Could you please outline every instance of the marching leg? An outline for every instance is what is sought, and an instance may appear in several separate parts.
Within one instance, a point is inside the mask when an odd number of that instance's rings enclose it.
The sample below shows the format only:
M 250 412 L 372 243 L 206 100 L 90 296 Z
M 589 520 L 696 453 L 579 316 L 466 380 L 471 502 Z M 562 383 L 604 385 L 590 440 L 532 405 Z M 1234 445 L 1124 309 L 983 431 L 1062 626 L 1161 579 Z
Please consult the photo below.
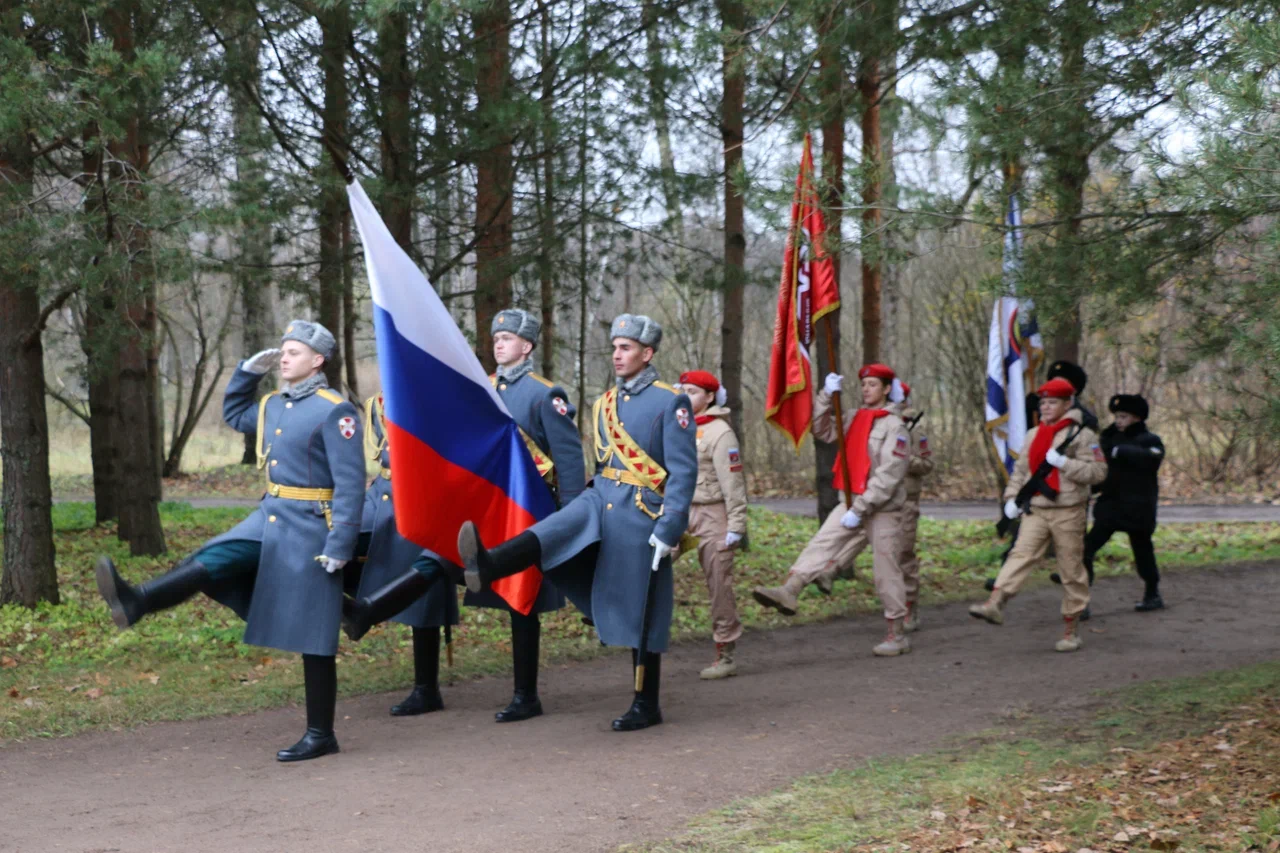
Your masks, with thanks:
M 511 617 L 512 649 L 514 676 L 514 691 L 512 700 L 507 707 L 495 714 L 495 721 L 500 723 L 521 721 L 542 715 L 543 711 L 537 691 L 540 643 L 540 619 L 534 612 L 527 616 L 512 612 Z
M 309 760 L 340 751 L 333 727 L 336 710 L 336 661 L 335 657 L 303 654 L 303 661 L 306 702 L 307 728 L 303 738 L 291 747 L 277 752 L 277 761 L 292 762 Z
M 439 687 L 439 663 L 440 627 L 419 628 L 415 626 L 412 630 L 415 677 L 415 687 L 405 699 L 390 709 L 391 716 L 414 716 L 444 709 Z
M 613 721 L 612 730 L 621 732 L 635 731 L 663 723 L 659 702 L 660 674 L 660 653 L 647 653 L 645 657 L 645 672 L 641 691 L 635 693 L 632 705 L 623 716 Z M 637 653 L 634 649 L 632 653 L 633 669 L 636 664 Z

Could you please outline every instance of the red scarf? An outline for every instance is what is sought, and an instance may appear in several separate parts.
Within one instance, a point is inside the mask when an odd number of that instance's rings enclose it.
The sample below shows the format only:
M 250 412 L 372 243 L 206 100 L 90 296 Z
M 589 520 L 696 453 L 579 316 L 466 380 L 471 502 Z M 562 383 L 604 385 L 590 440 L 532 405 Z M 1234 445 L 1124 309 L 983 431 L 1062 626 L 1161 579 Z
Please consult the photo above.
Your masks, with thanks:
M 1058 433 L 1074 424 L 1073 420 L 1065 416 L 1052 425 L 1040 424 L 1028 452 L 1029 471 L 1033 475 L 1044 462 L 1048 451 L 1053 447 L 1054 441 Z M 1054 467 L 1045 480 L 1046 484 L 1056 491 L 1060 490 L 1060 482 L 1059 469 Z
M 716 419 L 718 415 L 712 415 L 704 414 L 695 416 L 695 421 L 698 426 L 702 426 Z
M 871 470 L 871 462 L 868 446 L 870 433 L 876 420 L 891 413 L 885 409 L 859 408 L 846 435 L 845 447 L 851 454 L 849 469 L 852 485 L 851 491 L 856 494 L 863 494 L 866 488 L 867 480 Z M 833 485 L 836 490 L 843 490 L 845 486 L 842 459 L 839 454 L 832 470 L 834 475 Z

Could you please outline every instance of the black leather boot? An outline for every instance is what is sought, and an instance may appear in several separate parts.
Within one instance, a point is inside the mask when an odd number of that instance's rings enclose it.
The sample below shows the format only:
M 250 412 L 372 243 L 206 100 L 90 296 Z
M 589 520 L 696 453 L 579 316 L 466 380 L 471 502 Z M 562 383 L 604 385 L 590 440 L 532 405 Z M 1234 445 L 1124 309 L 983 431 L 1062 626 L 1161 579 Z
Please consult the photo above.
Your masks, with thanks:
M 1144 592 L 1143 599 L 1135 605 L 1134 609 L 1138 612 L 1148 612 L 1163 609 L 1164 605 L 1157 584 L 1147 583 Z
M 113 621 L 121 630 L 130 627 L 146 615 L 180 604 L 202 590 L 209 579 L 209 573 L 203 564 L 193 559 L 185 560 L 166 573 L 136 587 L 131 586 L 119 576 L 110 557 L 101 556 L 95 566 L 95 579 L 99 593 L 109 606 Z
M 414 716 L 445 709 L 439 687 L 439 659 L 440 631 L 439 627 L 418 628 L 412 628 L 415 677 L 415 687 L 403 701 L 391 707 L 390 712 L 391 716 Z
M 305 761 L 341 751 L 334 733 L 333 726 L 336 709 L 336 661 L 334 657 L 303 654 L 303 661 L 306 702 L 307 728 L 302 738 L 292 746 L 277 752 L 277 760 L 283 762 Z
M 374 626 L 400 613 L 427 593 L 431 587 L 446 571 L 433 560 L 427 572 L 410 569 L 389 583 L 367 596 L 356 599 L 349 606 L 345 607 L 342 625 L 344 631 L 351 640 L 358 641 Z
M 641 691 L 635 694 L 632 705 L 623 716 L 613 721 L 612 730 L 622 732 L 639 730 L 663 723 L 659 702 L 660 666 L 660 655 L 656 653 L 647 653 L 645 663 L 645 673 Z M 633 663 L 637 654 L 633 649 Z
M 528 531 L 522 532 L 515 537 L 490 549 L 484 548 L 473 522 L 467 521 L 461 526 L 458 536 L 458 549 L 465 571 L 464 577 L 467 589 L 476 594 L 488 587 L 493 581 L 516 574 L 541 562 L 541 544 L 534 534 Z
M 522 721 L 543 715 L 543 709 L 537 692 L 540 640 L 540 621 L 536 613 L 525 616 L 512 612 L 511 619 L 512 645 L 514 676 L 514 691 L 512 700 L 507 707 L 494 715 L 497 723 Z

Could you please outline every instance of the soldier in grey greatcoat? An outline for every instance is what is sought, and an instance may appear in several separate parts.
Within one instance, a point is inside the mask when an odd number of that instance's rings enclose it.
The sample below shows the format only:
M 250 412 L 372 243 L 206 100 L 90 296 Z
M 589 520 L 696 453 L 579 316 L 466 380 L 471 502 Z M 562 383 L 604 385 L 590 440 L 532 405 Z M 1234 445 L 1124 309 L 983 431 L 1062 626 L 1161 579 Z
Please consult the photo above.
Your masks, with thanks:
M 661 382 L 650 362 L 661 340 L 661 327 L 647 316 L 622 314 L 612 322 L 613 357 L 616 385 L 595 402 L 592 413 L 596 472 L 590 486 L 577 499 L 505 543 L 486 550 L 470 521 L 460 528 L 458 544 L 469 589 L 475 590 L 537 564 L 596 627 L 603 644 L 632 647 L 637 669 L 643 667 L 643 678 L 629 711 L 612 723 L 615 731 L 633 731 L 663 722 L 659 703 L 660 655 L 668 647 L 674 590 L 670 556 L 687 526 L 698 470 L 693 416 L 688 396 Z M 643 644 L 647 652 L 642 659 L 637 652 Z
M 336 654 L 342 603 L 342 568 L 353 558 L 359 536 L 365 473 L 359 417 L 354 406 L 328 388 L 321 368 L 336 348 L 332 334 L 320 324 L 294 320 L 285 330 L 280 348 L 262 351 L 241 363 L 229 383 L 223 405 L 224 420 L 237 431 L 257 434 L 258 467 L 266 473 L 266 491 L 256 511 L 231 531 L 210 541 L 165 575 L 135 587 L 123 582 L 108 557 L 98 559 L 96 582 L 118 627 L 128 628 L 144 616 L 181 603 L 200 591 L 233 608 L 246 622 L 244 642 L 302 654 L 305 670 L 307 732 L 294 746 L 277 752 L 278 761 L 305 760 L 340 751 L 333 731 L 336 697 Z M 256 399 L 258 380 L 278 364 L 283 382 L 281 389 Z
M 534 372 L 531 354 L 538 341 L 541 323 L 538 319 L 522 309 L 507 309 L 494 316 L 491 326 L 497 371 L 490 379 L 519 428 L 535 464 L 561 508 L 576 498 L 585 488 L 585 465 L 582 446 L 575 422 L 576 408 L 569 403 L 566 391 Z M 527 616 L 512 610 L 493 590 L 466 593 L 464 605 L 502 609 L 510 612 L 514 679 L 514 695 L 508 706 L 494 715 L 497 722 L 515 722 L 538 716 L 544 712 L 537 691 L 540 638 L 540 613 L 553 612 L 564 606 L 564 596 L 544 578 L 532 610 Z
M 355 603 L 347 605 L 343 628 L 353 640 L 358 640 L 376 623 L 387 620 L 411 626 L 415 676 L 413 689 L 405 699 L 389 709 L 392 716 L 411 716 L 444 709 L 439 687 L 440 629 L 458 625 L 459 617 L 456 587 L 447 575 L 438 556 L 401 536 L 396 528 L 395 507 L 392 492 L 392 462 L 386 439 L 386 427 L 381 395 L 369 398 L 365 404 L 365 455 L 381 467 L 366 491 L 362 521 L 359 579 Z

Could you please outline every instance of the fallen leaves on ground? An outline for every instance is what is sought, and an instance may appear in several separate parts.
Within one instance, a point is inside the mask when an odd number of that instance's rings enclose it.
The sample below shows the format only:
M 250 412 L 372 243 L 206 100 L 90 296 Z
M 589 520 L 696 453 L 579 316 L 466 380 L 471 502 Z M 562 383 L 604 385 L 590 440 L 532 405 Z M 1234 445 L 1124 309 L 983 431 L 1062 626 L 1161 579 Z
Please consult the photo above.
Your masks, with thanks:
M 1116 748 L 1100 763 L 1074 769 L 1067 767 L 1055 778 L 1008 778 L 999 788 L 928 805 L 930 821 L 908 832 L 849 847 L 849 851 L 913 851 L 917 853 L 950 853 L 961 850 L 1012 851 L 1016 853 L 1124 853 L 1141 850 L 1252 851 L 1274 853 L 1280 849 L 1280 739 L 1280 699 L 1270 698 L 1232 709 L 1214 732 L 1160 743 L 1140 750 Z

